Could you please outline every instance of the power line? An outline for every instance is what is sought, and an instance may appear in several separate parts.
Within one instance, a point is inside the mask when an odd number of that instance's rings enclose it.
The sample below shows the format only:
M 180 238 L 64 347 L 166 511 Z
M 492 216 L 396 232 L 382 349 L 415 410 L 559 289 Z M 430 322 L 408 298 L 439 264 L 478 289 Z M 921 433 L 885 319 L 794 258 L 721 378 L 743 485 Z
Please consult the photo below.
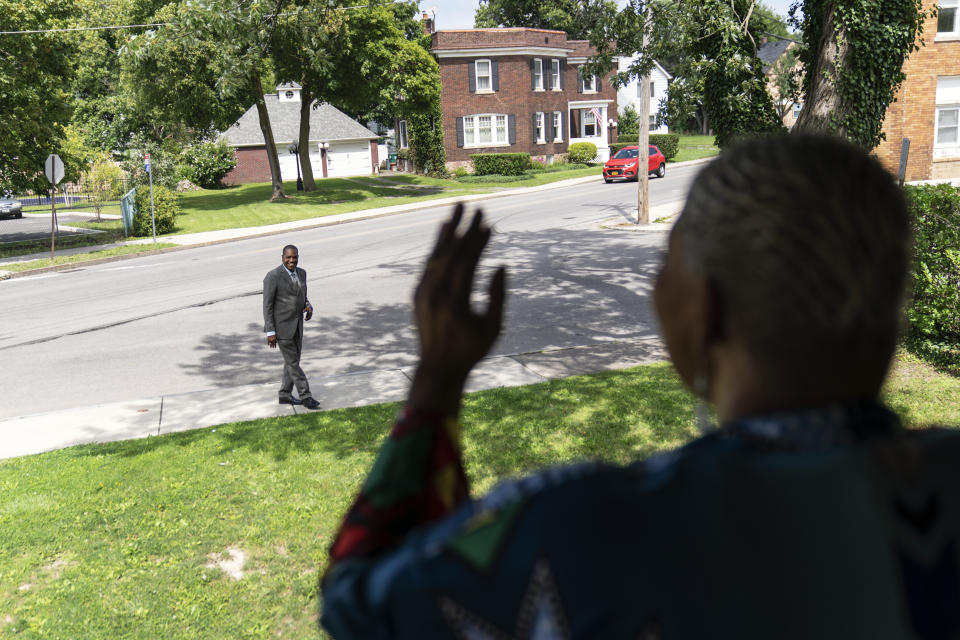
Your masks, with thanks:
M 31 30 L 7 31 L 0 31 L 0 35 L 18 35 L 75 32 L 94 31 L 115 30 L 137 28 L 143 28 L 167 26 L 174 26 L 176 23 L 169 22 L 159 23 L 82 27 L 58 28 Z M 384 6 L 395 4 L 406 4 L 406 0 L 393 0 L 393 1 L 375 5 L 360 5 L 345 7 L 333 7 L 332 9 L 338 11 L 351 10 Z M 271 14 L 264 17 L 269 18 L 286 17 L 298 15 L 294 13 L 284 13 L 282 14 Z

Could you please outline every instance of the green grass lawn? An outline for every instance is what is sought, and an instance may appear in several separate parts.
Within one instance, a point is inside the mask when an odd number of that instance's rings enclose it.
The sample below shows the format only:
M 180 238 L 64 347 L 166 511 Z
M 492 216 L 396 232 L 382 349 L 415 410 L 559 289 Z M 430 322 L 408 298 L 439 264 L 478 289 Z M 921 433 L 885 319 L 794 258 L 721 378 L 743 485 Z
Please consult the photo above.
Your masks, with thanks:
M 711 135 L 681 135 L 679 143 L 679 150 L 677 155 L 672 160 L 672 162 L 678 162 L 698 159 L 715 156 L 719 153 L 719 149 L 714 144 L 715 137 Z
M 81 263 L 114 256 L 144 254 L 160 249 L 179 246 L 173 243 L 166 243 L 158 242 L 157 244 L 117 246 L 107 249 L 67 255 L 55 255 L 53 260 L 47 258 L 22 262 L 0 264 L 0 270 L 15 272 L 27 271 L 57 265 Z
M 0 637 L 98 639 L 316 638 L 317 580 L 335 527 L 362 481 L 397 410 L 395 403 L 227 425 L 148 439 L 78 447 L 0 462 Z M 466 469 L 478 493 L 490 488 L 495 481 L 550 464 L 588 458 L 625 463 L 694 438 L 693 400 L 665 363 L 514 388 L 485 391 L 466 396 L 463 417 Z M 919 362 L 902 357 L 885 396 L 912 426 L 938 422 L 960 424 L 960 379 L 946 376 Z M 236 580 L 216 566 L 232 552 L 244 554 L 243 577 Z
M 99 234 L 69 234 L 63 233 L 56 239 L 55 249 L 64 249 L 109 244 L 124 240 L 120 221 L 106 221 L 101 223 L 75 223 L 70 226 L 96 228 L 106 232 Z M 6 258 L 45 252 L 50 252 L 50 240 L 49 235 L 43 238 L 32 240 L 4 243 L 0 243 L 0 258 Z
M 317 181 L 318 190 L 310 193 L 297 193 L 293 182 L 285 182 L 286 201 L 270 202 L 271 188 L 269 183 L 248 184 L 221 190 L 206 190 L 182 194 L 181 203 L 183 213 L 177 220 L 177 233 L 189 233 L 223 229 L 259 226 L 420 201 L 495 191 L 507 188 L 539 185 L 560 180 L 599 173 L 599 167 L 539 174 L 532 179 L 513 183 L 485 184 L 466 184 L 421 176 L 401 174 L 396 176 L 345 178 L 330 178 Z

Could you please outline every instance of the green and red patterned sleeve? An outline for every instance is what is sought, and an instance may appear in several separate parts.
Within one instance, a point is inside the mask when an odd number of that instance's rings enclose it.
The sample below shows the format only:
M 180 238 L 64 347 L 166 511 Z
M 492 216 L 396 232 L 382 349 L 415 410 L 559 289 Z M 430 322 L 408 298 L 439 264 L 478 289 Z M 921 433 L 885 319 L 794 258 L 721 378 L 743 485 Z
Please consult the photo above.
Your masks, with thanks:
M 408 407 L 402 412 L 378 455 L 374 465 L 361 490 L 345 517 L 331 546 L 328 572 L 343 559 L 375 556 L 392 549 L 401 543 L 408 532 L 415 528 L 442 518 L 468 499 L 469 488 L 462 464 L 458 422 L 454 417 L 414 410 Z

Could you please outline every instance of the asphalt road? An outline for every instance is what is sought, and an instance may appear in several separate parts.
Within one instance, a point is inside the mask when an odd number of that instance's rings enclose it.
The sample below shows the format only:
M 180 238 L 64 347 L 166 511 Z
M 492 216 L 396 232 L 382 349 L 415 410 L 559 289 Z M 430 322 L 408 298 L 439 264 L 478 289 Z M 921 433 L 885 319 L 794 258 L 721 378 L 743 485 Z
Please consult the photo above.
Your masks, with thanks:
M 49 238 L 51 230 L 51 217 L 49 212 L 45 215 L 26 214 L 22 219 L 6 218 L 0 219 L 0 243 Z M 78 215 L 58 212 L 57 217 L 59 226 L 68 226 L 72 223 L 91 221 L 91 216 L 82 214 Z M 60 235 L 66 235 L 77 233 L 90 233 L 86 230 L 77 232 L 61 228 Z
M 280 353 L 266 348 L 262 330 L 261 293 L 263 275 L 278 264 L 282 245 L 298 244 L 316 314 L 306 326 L 303 365 L 309 377 L 409 366 L 415 362 L 416 344 L 410 316 L 410 295 L 423 260 L 449 207 L 437 207 L 405 214 L 8 280 L 0 283 L 0 418 L 121 400 L 280 380 Z M 637 185 L 630 183 L 605 184 L 596 182 L 480 202 L 496 232 L 481 266 L 483 282 L 496 265 L 507 264 L 509 293 L 505 329 L 493 353 L 506 354 L 647 338 L 657 334 L 649 296 L 667 234 L 660 232 L 640 233 L 615 224 L 635 219 Z M 700 165 L 672 169 L 664 180 L 650 180 L 651 201 L 654 205 L 682 199 Z

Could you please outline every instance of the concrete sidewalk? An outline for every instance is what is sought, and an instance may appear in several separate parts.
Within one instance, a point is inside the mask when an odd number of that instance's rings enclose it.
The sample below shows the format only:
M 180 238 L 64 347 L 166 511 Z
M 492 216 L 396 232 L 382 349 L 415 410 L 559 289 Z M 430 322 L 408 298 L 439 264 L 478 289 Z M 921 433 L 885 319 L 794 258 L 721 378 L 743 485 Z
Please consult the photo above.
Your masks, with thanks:
M 0 459 L 28 455 L 75 445 L 141 438 L 241 421 L 309 412 L 304 408 L 277 404 L 278 381 L 272 383 L 213 389 L 76 408 L 0 420 Z M 490 357 L 480 362 L 467 381 L 467 391 L 532 384 L 547 380 L 628 367 L 665 360 L 667 356 L 659 339 L 650 339 Z M 405 400 L 413 369 L 385 369 L 323 377 L 311 376 L 312 393 L 325 410 Z

